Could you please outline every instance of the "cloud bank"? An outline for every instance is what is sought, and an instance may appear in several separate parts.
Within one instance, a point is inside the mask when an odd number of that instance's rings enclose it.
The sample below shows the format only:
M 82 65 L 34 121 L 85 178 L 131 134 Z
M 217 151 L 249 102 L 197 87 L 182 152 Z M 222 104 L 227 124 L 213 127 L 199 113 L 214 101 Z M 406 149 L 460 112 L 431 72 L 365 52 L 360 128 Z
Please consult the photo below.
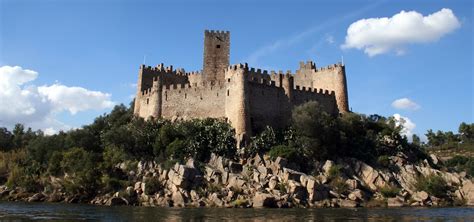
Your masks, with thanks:
M 408 110 L 418 110 L 421 106 L 411 100 L 407 98 L 401 98 L 392 102 L 391 106 L 397 109 Z
M 415 11 L 403 11 L 390 17 L 361 19 L 351 24 L 347 30 L 347 34 L 345 38 L 345 43 L 340 47 L 344 49 L 355 48 L 361 50 L 363 49 L 366 54 L 373 56 L 390 52 L 394 52 L 399 55 L 404 54 L 407 45 L 415 43 L 422 43 L 435 42 L 445 35 L 455 30 L 461 26 L 460 22 L 451 9 L 444 8 L 439 11 L 429 15 L 425 16 Z
M 61 130 L 66 130 L 72 128 L 55 117 L 66 110 L 73 115 L 81 111 L 94 110 L 100 110 L 112 107 L 115 103 L 111 101 L 111 95 L 97 91 L 93 91 L 80 87 L 70 87 L 57 83 L 50 85 L 44 85 L 37 87 L 31 83 L 38 77 L 38 73 L 32 70 L 24 69 L 18 66 L 2 66 L 0 69 L 0 126 L 10 128 L 17 123 L 21 123 L 33 128 L 42 130 L 47 134 L 52 134 Z

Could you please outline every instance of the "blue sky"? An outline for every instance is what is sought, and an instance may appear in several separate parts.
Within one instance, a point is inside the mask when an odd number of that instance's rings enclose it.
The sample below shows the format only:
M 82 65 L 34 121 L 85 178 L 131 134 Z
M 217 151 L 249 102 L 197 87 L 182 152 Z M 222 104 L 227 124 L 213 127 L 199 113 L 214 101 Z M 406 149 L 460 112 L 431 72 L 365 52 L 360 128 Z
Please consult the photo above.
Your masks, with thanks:
M 138 68 L 146 56 L 146 64 L 151 65 L 163 63 L 191 71 L 202 69 L 203 33 L 205 29 L 229 30 L 231 34 L 231 63 L 248 62 L 251 67 L 280 70 L 295 70 L 300 60 L 314 60 L 318 66 L 324 66 L 344 60 L 347 73 L 350 106 L 355 112 L 388 116 L 398 114 L 408 119 L 411 125 L 407 126 L 412 133 L 423 134 L 429 129 L 456 130 L 460 122 L 474 122 L 473 81 L 473 8 L 471 1 L 412 0 L 390 1 L 361 0 L 343 1 L 181 1 L 43 0 L 0 0 L 0 66 L 4 72 L 3 97 L 0 106 L 0 124 L 10 126 L 15 121 L 53 132 L 90 123 L 97 115 L 110 111 L 113 104 L 124 103 L 128 105 L 135 90 Z M 429 20 L 428 15 L 438 13 L 440 19 L 431 19 L 434 29 L 417 22 L 415 12 Z M 348 36 L 349 26 L 358 21 L 366 26 Z M 383 22 L 383 17 L 391 18 L 398 13 L 400 20 L 392 19 L 388 25 Z M 370 45 L 382 52 L 369 54 Z M 403 29 L 407 21 L 410 29 Z M 396 24 L 403 24 L 400 30 Z

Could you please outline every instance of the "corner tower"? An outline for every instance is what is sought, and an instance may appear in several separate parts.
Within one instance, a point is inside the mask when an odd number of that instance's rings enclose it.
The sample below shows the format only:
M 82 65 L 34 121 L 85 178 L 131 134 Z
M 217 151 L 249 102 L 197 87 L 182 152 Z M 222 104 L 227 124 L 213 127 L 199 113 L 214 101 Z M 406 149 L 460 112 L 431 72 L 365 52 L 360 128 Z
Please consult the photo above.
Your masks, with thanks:
M 229 65 L 230 49 L 230 31 L 223 31 L 205 30 L 204 48 L 203 69 L 203 80 L 216 82 L 225 80 L 225 71 Z

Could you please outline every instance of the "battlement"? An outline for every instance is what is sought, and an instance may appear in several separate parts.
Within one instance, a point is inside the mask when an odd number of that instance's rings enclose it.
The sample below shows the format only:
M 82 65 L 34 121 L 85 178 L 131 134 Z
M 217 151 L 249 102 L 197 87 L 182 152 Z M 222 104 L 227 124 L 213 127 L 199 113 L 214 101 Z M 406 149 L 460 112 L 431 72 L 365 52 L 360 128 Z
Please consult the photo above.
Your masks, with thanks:
M 299 64 L 300 69 L 311 69 L 316 70 L 316 65 L 313 61 L 309 61 L 305 62 L 304 61 L 300 61 Z
M 317 71 L 315 72 L 327 70 L 332 70 L 338 68 L 344 67 L 344 65 L 340 62 L 338 63 L 329 65 L 325 67 L 321 67 L 315 70 Z
M 216 30 L 205 30 L 205 35 L 230 35 L 230 31 Z

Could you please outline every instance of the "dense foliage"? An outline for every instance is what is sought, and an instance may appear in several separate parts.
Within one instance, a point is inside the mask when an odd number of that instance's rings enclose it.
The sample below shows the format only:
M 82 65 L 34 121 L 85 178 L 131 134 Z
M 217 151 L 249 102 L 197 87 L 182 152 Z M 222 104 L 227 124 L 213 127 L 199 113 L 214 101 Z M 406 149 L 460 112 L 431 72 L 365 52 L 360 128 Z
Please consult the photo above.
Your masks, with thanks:
M 118 190 L 127 184 L 127 177 L 121 170 L 117 170 L 119 165 L 123 169 L 133 170 L 139 160 L 155 160 L 164 164 L 182 161 L 191 156 L 198 161 L 207 161 L 212 152 L 230 158 L 235 158 L 235 145 L 234 132 L 230 125 L 221 120 L 213 119 L 194 120 L 175 122 L 160 119 L 156 120 L 145 121 L 132 115 L 133 107 L 128 108 L 123 105 L 118 105 L 110 113 L 96 118 L 94 122 L 81 128 L 48 136 L 39 131 L 25 130 L 22 124 L 17 124 L 11 133 L 5 127 L 0 129 L 0 181 L 10 187 L 20 186 L 30 191 L 42 190 L 47 184 L 42 183 L 41 177 L 55 176 L 65 178 L 62 185 L 68 193 L 90 196 L 100 189 L 111 190 Z
M 409 143 L 406 137 L 401 135 L 402 127 L 392 118 L 387 118 L 377 115 L 366 116 L 354 113 L 348 113 L 341 116 L 333 116 L 323 111 L 323 108 L 316 102 L 309 102 L 297 107 L 293 110 L 291 127 L 282 132 L 276 132 L 272 128 L 268 127 L 263 131 L 252 138 L 252 142 L 248 148 L 249 154 L 270 152 L 271 157 L 279 155 L 298 160 L 318 160 L 333 159 L 339 157 L 352 157 L 369 162 L 376 162 L 379 157 L 386 157 L 401 152 L 410 153 L 418 159 L 426 156 L 419 146 L 413 143 Z M 309 161 L 298 161 L 304 163 Z
M 21 124 L 16 125 L 12 132 L 4 128 L 0 129 L 0 181 L 10 186 L 20 186 L 32 191 L 44 189 L 48 186 L 42 178 L 57 177 L 63 178 L 61 186 L 69 193 L 90 196 L 101 189 L 107 192 L 118 190 L 130 184 L 126 173 L 135 169 L 139 160 L 154 160 L 168 167 L 177 162 L 182 162 L 189 157 L 194 158 L 197 163 L 207 161 L 213 153 L 232 159 L 239 157 L 252 157 L 256 154 L 268 153 L 273 159 L 279 156 L 286 158 L 303 171 L 310 172 L 313 161 L 347 157 L 351 157 L 383 166 L 389 156 L 402 152 L 414 155 L 415 159 L 426 158 L 418 144 L 408 142 L 406 137 L 401 135 L 401 128 L 394 119 L 374 115 L 368 116 L 352 113 L 336 116 L 327 114 L 317 102 L 309 102 L 294 109 L 290 126 L 286 129 L 274 129 L 268 126 L 261 132 L 257 132 L 245 148 L 237 151 L 234 131 L 227 122 L 217 119 L 197 119 L 172 122 L 168 120 L 154 119 L 147 121 L 133 116 L 133 107 L 117 106 L 108 114 L 100 116 L 91 124 L 81 128 L 48 136 L 39 131 L 34 132 L 30 129 L 25 130 Z M 159 188 L 154 181 L 148 181 L 151 189 Z M 471 134 L 463 133 L 463 138 Z
M 444 132 L 439 130 L 435 132 L 431 129 L 425 134 L 427 138 L 427 147 L 434 148 L 448 149 L 451 148 L 467 148 L 472 150 L 474 146 L 474 123 L 469 124 L 462 122 L 459 126 L 457 134 L 450 131 Z

